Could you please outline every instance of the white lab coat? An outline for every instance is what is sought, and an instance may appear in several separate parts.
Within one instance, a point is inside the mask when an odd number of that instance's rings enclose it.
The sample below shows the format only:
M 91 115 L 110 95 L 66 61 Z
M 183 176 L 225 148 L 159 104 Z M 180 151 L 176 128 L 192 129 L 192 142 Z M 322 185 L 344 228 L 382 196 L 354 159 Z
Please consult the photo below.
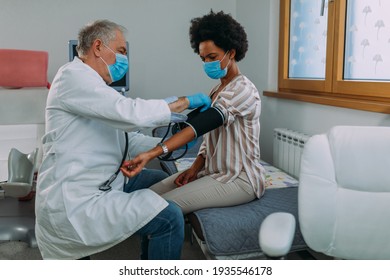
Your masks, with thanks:
M 123 192 L 124 177 L 121 173 L 111 185 L 113 189 L 108 192 L 99 191 L 98 186 L 109 178 L 119 167 L 123 155 L 125 144 L 124 131 L 133 131 L 138 127 L 151 127 L 167 124 L 170 119 L 170 109 L 164 100 L 147 100 L 126 98 L 105 84 L 104 80 L 91 68 L 76 57 L 74 61 L 62 67 L 58 72 L 52 84 L 48 97 L 46 111 L 46 133 L 43 138 L 43 162 L 39 171 L 36 196 L 36 237 L 43 259 L 76 259 L 102 251 L 126 239 L 145 225 L 167 206 L 167 202 L 148 188 L 128 194 Z M 136 154 L 155 146 L 157 142 L 154 138 L 130 132 L 129 143 L 129 152 Z

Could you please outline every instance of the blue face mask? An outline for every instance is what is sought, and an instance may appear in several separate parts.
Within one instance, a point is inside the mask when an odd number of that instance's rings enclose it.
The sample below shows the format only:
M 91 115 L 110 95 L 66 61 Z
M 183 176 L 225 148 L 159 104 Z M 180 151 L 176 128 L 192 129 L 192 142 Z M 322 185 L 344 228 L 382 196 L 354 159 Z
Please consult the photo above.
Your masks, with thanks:
M 122 54 L 116 53 L 107 46 L 106 46 L 109 50 L 115 54 L 116 58 L 115 64 L 109 65 L 105 62 L 103 58 L 100 57 L 106 65 L 111 78 L 112 82 L 115 82 L 123 78 L 128 70 L 128 60 L 127 56 Z
M 203 67 L 204 65 L 204 70 L 205 72 L 208 76 L 209 77 L 213 79 L 219 79 L 225 77 L 227 73 L 227 69 L 230 62 L 230 59 L 228 65 L 223 69 L 221 69 L 221 63 L 227 54 L 229 52 L 226 52 L 224 56 L 221 60 L 211 61 L 213 62 L 204 62 Z

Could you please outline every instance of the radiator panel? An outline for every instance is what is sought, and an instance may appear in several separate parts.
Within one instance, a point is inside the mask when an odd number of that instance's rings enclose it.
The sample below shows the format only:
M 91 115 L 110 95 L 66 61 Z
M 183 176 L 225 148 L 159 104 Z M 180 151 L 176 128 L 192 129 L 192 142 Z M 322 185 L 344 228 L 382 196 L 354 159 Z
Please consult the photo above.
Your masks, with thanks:
M 304 146 L 307 141 L 310 137 L 309 135 L 299 132 L 284 128 L 274 128 L 273 149 L 273 165 L 281 169 L 287 173 L 295 178 L 299 178 L 301 156 Z

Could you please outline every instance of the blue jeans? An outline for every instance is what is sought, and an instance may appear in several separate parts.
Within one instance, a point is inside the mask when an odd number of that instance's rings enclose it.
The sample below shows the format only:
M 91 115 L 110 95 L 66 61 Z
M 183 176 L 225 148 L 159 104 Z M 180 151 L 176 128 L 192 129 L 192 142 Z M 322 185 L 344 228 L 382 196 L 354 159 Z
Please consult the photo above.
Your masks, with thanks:
M 137 232 L 141 237 L 141 260 L 180 260 L 181 253 L 184 240 L 184 218 L 181 210 L 175 203 L 168 201 L 169 205 L 148 223 Z
M 139 174 L 129 179 L 127 183 L 125 184 L 123 192 L 129 193 L 140 189 L 148 188 L 154 184 L 168 177 L 168 174 L 161 170 L 147 169 L 143 169 Z
M 180 259 L 182 247 L 184 239 L 184 221 L 181 209 L 174 203 L 167 201 L 170 204 L 148 223 L 137 232 L 141 237 L 141 259 L 161 260 L 166 259 Z M 124 187 L 124 192 L 129 193 L 141 189 L 148 188 L 152 185 L 164 179 L 169 176 L 164 171 L 149 169 L 145 169 L 135 177 L 129 179 L 128 183 Z

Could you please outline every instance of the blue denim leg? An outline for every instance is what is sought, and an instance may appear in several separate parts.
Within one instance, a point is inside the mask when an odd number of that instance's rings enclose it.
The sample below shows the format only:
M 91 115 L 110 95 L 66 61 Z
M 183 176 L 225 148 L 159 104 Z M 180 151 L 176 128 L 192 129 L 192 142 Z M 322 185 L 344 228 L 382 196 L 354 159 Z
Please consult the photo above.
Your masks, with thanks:
M 184 240 L 184 221 L 182 211 L 175 203 L 168 201 L 169 205 L 147 224 L 137 232 L 141 237 L 141 259 L 160 260 L 180 260 L 181 252 Z
M 161 170 L 149 169 L 143 169 L 139 174 L 129 179 L 127 183 L 124 187 L 124 192 L 128 193 L 141 189 L 148 188 L 154 184 L 168 177 L 168 174 Z

